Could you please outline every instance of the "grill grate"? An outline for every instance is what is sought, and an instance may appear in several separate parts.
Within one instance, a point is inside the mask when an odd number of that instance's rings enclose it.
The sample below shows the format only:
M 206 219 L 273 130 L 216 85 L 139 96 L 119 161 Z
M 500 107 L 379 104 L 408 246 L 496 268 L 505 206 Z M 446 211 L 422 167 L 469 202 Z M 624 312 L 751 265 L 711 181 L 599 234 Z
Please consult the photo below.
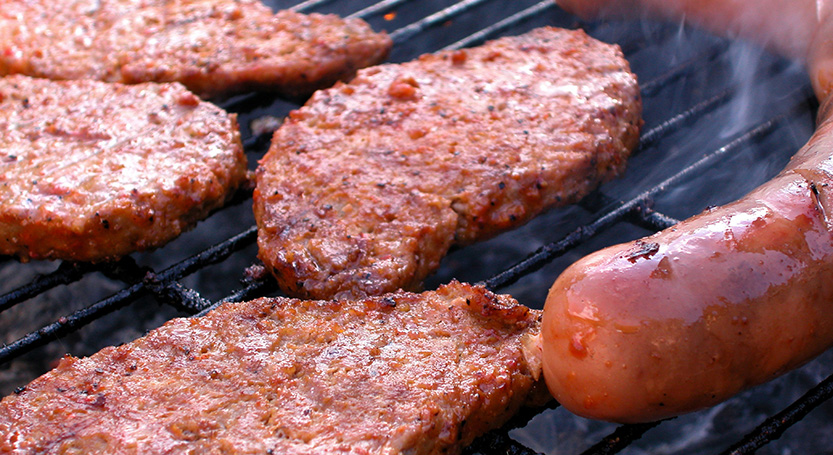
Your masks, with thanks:
M 452 251 L 427 288 L 455 278 L 484 283 L 489 288 L 514 295 L 520 302 L 540 308 L 549 286 L 562 268 L 590 251 L 668 227 L 708 206 L 733 200 L 773 175 L 809 136 L 816 106 L 809 83 L 800 68 L 746 46 L 740 46 L 684 27 L 650 23 L 579 23 L 549 1 L 451 0 L 383 0 L 371 5 L 359 0 L 272 0 L 269 6 L 309 12 L 329 12 L 366 19 L 376 29 L 387 29 L 396 43 L 390 61 L 407 61 L 425 52 L 470 46 L 498 36 L 522 33 L 539 25 L 580 26 L 599 39 L 620 44 L 640 79 L 645 108 L 646 129 L 625 177 L 605 185 L 577 206 L 550 211 L 527 225 L 482 244 Z M 23 281 L 0 289 L 0 327 L 17 327 L 18 315 L 68 299 L 81 301 L 79 307 L 60 308 L 57 317 L 47 315 L 0 348 L 0 372 L 10 372 L 37 358 L 28 377 L 18 375 L 5 382 L 5 395 L 42 372 L 62 351 L 85 356 L 105 345 L 127 341 L 171 317 L 200 314 L 224 301 L 240 301 L 277 292 L 274 281 L 246 268 L 257 263 L 250 191 L 242 191 L 234 202 L 170 245 L 152 253 L 137 254 L 113 264 L 21 264 L 10 260 L 0 263 L 0 277 L 23 276 Z M 804 395 L 779 412 L 785 405 L 764 412 L 771 416 L 755 428 L 748 425 L 726 430 L 712 420 L 711 432 L 727 436 L 706 438 L 710 445 L 686 444 L 651 435 L 668 427 L 685 431 L 692 420 L 681 418 L 651 424 L 617 426 L 580 421 L 558 408 L 524 411 L 502 429 L 483 436 L 466 453 L 530 454 L 540 450 L 558 453 L 691 453 L 750 453 L 777 439 L 812 410 L 825 404 L 833 392 L 833 377 L 800 388 Z M 298 105 L 250 93 L 223 102 L 224 109 L 239 113 L 245 147 L 253 166 L 268 145 L 268 135 L 255 135 L 248 122 L 266 114 L 280 118 Z M 95 328 L 114 314 L 128 314 L 114 324 L 128 324 L 132 329 L 113 338 L 99 339 L 102 328 Z M 735 62 L 754 55 L 754 78 L 735 75 Z M 109 295 L 87 295 L 87 289 L 101 286 L 116 289 Z M 560 441 L 557 434 L 581 433 L 581 442 Z M 756 170 L 752 177 L 737 178 L 738 170 L 748 171 L 751 162 Z M 749 93 L 763 93 L 776 99 L 762 101 Z M 750 393 L 740 397 L 741 407 L 761 407 L 747 404 Z M 733 404 L 706 413 L 723 415 Z M 738 111 L 755 112 L 748 119 L 736 117 Z M 729 188 L 709 193 L 716 183 Z M 739 125 L 733 130 L 719 129 L 727 123 Z M 800 440 L 786 436 L 787 444 Z M 546 425 L 566 426 L 564 431 Z M 644 442 L 653 448 L 636 447 Z

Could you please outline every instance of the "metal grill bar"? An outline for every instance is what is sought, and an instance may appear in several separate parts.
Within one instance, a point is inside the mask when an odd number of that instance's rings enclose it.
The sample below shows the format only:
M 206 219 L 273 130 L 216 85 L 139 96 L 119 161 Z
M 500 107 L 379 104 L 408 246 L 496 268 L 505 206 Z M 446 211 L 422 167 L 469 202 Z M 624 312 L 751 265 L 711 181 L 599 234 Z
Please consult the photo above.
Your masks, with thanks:
M 634 441 L 640 438 L 649 430 L 659 425 L 662 421 L 643 424 L 637 424 L 620 426 L 611 434 L 603 439 L 583 453 L 583 455 L 611 455 L 619 452 L 627 447 Z
M 89 323 L 124 306 L 142 296 L 145 291 L 144 285 L 140 283 L 123 290 L 109 298 L 100 301 L 95 304 L 64 317 L 36 331 L 30 333 L 12 343 L 0 348 L 0 363 L 4 363 L 60 337 L 72 332 Z
M 65 263 L 61 265 L 58 271 L 39 278 L 30 284 L 0 297 L 0 311 L 60 284 L 65 284 L 79 280 L 82 276 L 98 269 L 96 266 Z M 720 94 L 669 120 L 644 134 L 642 140 L 643 145 L 652 143 L 659 137 L 683 126 L 688 119 L 696 118 L 704 112 L 711 110 L 731 96 L 731 90 Z M 552 8 L 551 2 L 545 0 L 498 23 L 476 32 L 452 46 L 473 43 L 498 30 L 508 27 L 544 10 Z M 432 15 L 405 28 L 409 32 L 402 32 L 402 36 L 417 32 L 467 10 L 485 1 L 477 0 L 459 3 Z M 632 212 L 659 219 L 665 217 L 644 207 L 646 200 L 633 200 L 633 207 L 619 210 L 612 214 L 617 220 Z M 667 83 L 695 66 L 691 61 L 678 66 L 664 77 L 646 84 L 651 91 Z M 251 94 L 234 98 L 223 105 L 226 109 L 244 108 L 255 101 L 259 95 Z M 161 300 L 186 308 L 191 307 L 191 312 L 195 312 L 205 306 L 205 301 L 195 305 L 183 303 L 189 299 L 183 296 L 187 291 L 179 290 L 179 297 L 172 300 L 169 295 Z M 365 13 L 376 12 L 403 2 L 396 0 L 378 3 L 364 10 Z M 296 8 L 302 10 L 312 9 L 331 2 L 331 0 L 319 0 L 300 3 Z M 197 260 L 189 260 L 179 264 L 188 264 L 188 271 L 181 276 L 187 275 L 206 265 Z M 0 359 L 13 358 L 8 356 L 14 352 L 18 342 L 14 342 L 0 351 Z M 259 138 L 255 137 L 246 137 L 247 148 L 254 145 Z M 162 286 L 158 291 L 163 295 L 162 288 L 173 286 L 173 284 L 161 282 L 152 286 Z M 91 320 L 106 313 L 91 310 Z M 19 341 L 37 338 L 38 331 L 30 334 Z M 657 225 L 666 225 L 675 222 L 666 217 Z M 64 318 L 69 321 L 79 321 L 74 314 Z M 154 278 L 153 283 L 160 280 L 160 276 L 149 272 Z M 712 59 L 714 52 L 710 52 L 705 59 Z M 254 227 L 242 235 L 253 234 Z M 84 324 L 72 325 L 73 331 Z M 593 229 L 584 229 L 586 235 Z M 699 58 L 693 61 L 701 62 L 704 58 Z M 500 280 L 492 280 L 493 284 Z M 64 331 L 70 327 L 65 325 Z
M 306 0 L 290 8 L 291 10 L 301 12 L 306 12 L 311 11 L 324 5 L 332 3 L 337 0 Z
M 278 289 L 277 283 L 271 279 L 256 279 L 247 284 L 243 289 L 237 290 L 196 314 L 197 317 L 202 316 L 224 303 L 231 302 L 240 302 L 263 296 L 275 291 Z
M 146 282 L 142 281 L 92 305 L 60 319 L 11 343 L 0 348 L 0 364 L 7 362 L 35 348 L 43 345 L 56 338 L 77 330 L 87 324 L 126 305 L 147 294 L 149 290 Z M 256 238 L 256 228 L 251 228 L 247 231 L 176 264 L 154 276 L 155 283 L 173 283 L 203 267 L 224 260 L 233 253 L 253 243 Z M 183 302 L 182 306 L 191 310 L 195 313 L 204 308 L 188 308 L 192 305 Z M 171 297 L 168 293 L 166 300 Z
M 666 229 L 680 222 L 680 220 L 676 219 L 655 211 L 649 207 L 640 207 L 636 212 L 639 221 L 638 225 L 647 227 L 651 230 L 658 231 Z
M 23 302 L 60 285 L 64 285 L 77 281 L 86 274 L 95 270 L 95 266 L 88 264 L 84 264 L 63 262 L 56 271 L 48 274 L 39 276 L 29 283 L 5 294 L 0 297 L 0 313 L 16 305 Z
M 581 226 L 561 240 L 545 245 L 522 261 L 481 283 L 491 290 L 499 289 L 515 282 L 522 277 L 529 274 L 575 247 L 585 242 L 595 235 L 622 220 L 628 215 L 642 211 L 657 194 L 668 189 L 688 177 L 698 174 L 726 155 L 740 148 L 745 144 L 772 131 L 777 124 L 806 104 L 801 103 L 794 106 L 787 112 L 760 124 L 718 149 L 706 155 L 694 163 L 630 200 L 626 202 L 616 202 L 613 207 L 603 211 L 604 214 L 588 225 Z M 653 215 L 671 222 L 671 218 L 664 215 Z
M 446 21 L 453 17 L 466 11 L 480 4 L 484 3 L 489 0 L 464 0 L 407 26 L 390 33 L 391 37 L 395 43 L 400 43 L 409 39 L 426 29 Z
M 691 121 L 695 120 L 705 113 L 713 111 L 719 106 L 723 104 L 729 100 L 734 92 L 734 88 L 727 88 L 712 97 L 702 101 L 691 108 L 663 122 L 651 129 L 645 132 L 640 138 L 640 144 L 635 153 L 652 146 L 662 137 L 680 129 Z
M 223 302 L 247 300 L 273 292 L 278 288 L 272 279 L 254 278 L 216 303 L 210 303 L 195 290 L 182 286 L 179 280 L 201 269 L 224 260 L 255 241 L 256 229 L 252 227 L 158 273 L 139 267 L 131 260 L 124 261 L 116 268 L 64 263 L 55 271 L 38 277 L 30 283 L 0 296 L 0 312 L 63 284 L 75 282 L 94 272 L 101 272 L 127 283 L 127 287 L 113 295 L 58 320 L 0 349 L 0 364 L 8 362 L 35 348 L 73 331 L 145 295 L 153 295 L 160 302 L 200 316 Z M 625 202 L 597 193 L 583 203 L 583 207 L 598 215 L 593 222 L 577 228 L 562 239 L 549 243 L 520 262 L 489 278 L 483 283 L 492 290 L 502 288 L 529 274 L 617 223 L 633 223 L 652 230 L 659 230 L 674 224 L 677 220 L 649 208 L 654 196 L 678 185 L 681 181 L 699 173 L 736 150 L 772 132 L 778 124 L 805 105 L 801 104 L 748 130 L 733 140 L 658 184 Z M 750 453 L 775 438 L 821 403 L 833 396 L 833 375 L 781 413 L 768 419 L 755 431 L 732 447 L 727 453 Z M 723 105 L 734 96 L 737 86 L 731 86 L 675 116 L 661 122 L 642 134 L 640 150 L 655 146 L 663 138 Z M 667 72 L 642 85 L 643 97 L 650 97 L 686 75 L 697 72 L 703 64 L 714 61 L 726 52 L 725 43 L 719 43 L 690 59 L 676 65 Z M 556 7 L 550 0 L 543 1 L 478 30 L 446 47 L 452 49 L 473 45 Z M 507 435 L 510 429 L 524 425 L 538 411 L 531 411 L 517 416 L 509 425 L 480 439 L 467 449 L 467 453 L 501 453 L 532 454 L 531 450 L 518 444 Z M 397 44 L 412 39 L 433 27 L 491 0 L 464 0 L 395 31 L 391 34 Z M 584 453 L 615 454 L 660 423 L 643 425 L 623 425 Z M 410 0 L 383 0 L 354 13 L 358 17 L 367 17 L 403 4 Z M 258 94 L 236 97 L 223 104 L 230 110 L 247 110 L 258 103 Z M 307 0 L 291 8 L 300 11 L 310 11 L 336 2 L 336 0 Z M 247 151 L 263 145 L 263 138 L 251 136 L 244 139 Z M 626 53 L 633 52 L 645 43 L 638 41 L 621 44 Z
M 704 62 L 714 61 L 720 56 L 726 53 L 729 45 L 724 42 L 719 42 L 708 48 L 703 52 L 698 55 L 676 65 L 670 70 L 664 74 L 646 83 L 640 83 L 640 89 L 644 96 L 649 97 L 655 95 L 660 89 L 669 85 L 684 75 L 691 74 L 699 70 Z
M 680 221 L 661 213 L 654 211 L 651 207 L 651 200 L 647 200 L 643 204 L 639 204 L 625 216 L 624 221 L 638 226 L 650 231 L 658 231 L 677 224 Z M 583 200 L 579 202 L 579 205 L 590 212 L 597 213 L 601 212 L 610 207 L 614 207 L 622 203 L 598 191 L 588 196 Z
M 180 310 L 188 313 L 195 314 L 210 306 L 212 303 L 205 299 L 195 290 L 183 287 L 179 282 L 169 282 L 153 273 L 148 273 L 143 282 L 147 290 L 153 294 L 157 301 L 168 304 Z
M 365 8 L 347 17 L 365 18 L 373 14 L 380 13 L 378 12 L 389 10 L 401 4 L 407 3 L 410 0 L 383 0 Z
M 537 4 L 527 8 L 485 28 L 443 48 L 442 50 L 455 50 L 471 46 L 484 41 L 488 38 L 513 26 L 551 9 L 555 8 L 555 3 L 549 0 L 543 0 Z
M 732 455 L 751 454 L 768 443 L 777 439 L 788 429 L 803 418 L 820 405 L 833 397 L 833 375 L 831 375 L 781 412 L 769 418 L 740 441 L 724 453 Z

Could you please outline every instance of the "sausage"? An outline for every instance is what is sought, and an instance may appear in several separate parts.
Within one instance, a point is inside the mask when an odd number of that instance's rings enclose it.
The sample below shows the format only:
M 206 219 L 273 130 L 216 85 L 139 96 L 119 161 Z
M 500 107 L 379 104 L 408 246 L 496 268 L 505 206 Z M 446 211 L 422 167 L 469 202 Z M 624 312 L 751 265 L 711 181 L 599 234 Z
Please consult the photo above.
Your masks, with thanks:
M 821 104 L 817 131 L 780 174 L 736 202 L 707 211 L 649 237 L 597 251 L 570 266 L 555 281 L 546 300 L 542 325 L 544 378 L 552 394 L 565 408 L 585 417 L 628 423 L 652 421 L 712 406 L 748 388 L 774 378 L 806 362 L 833 345 L 833 157 L 833 29 L 832 2 L 779 0 L 745 1 L 559 0 L 559 5 L 582 16 L 621 14 L 635 7 L 666 18 L 684 16 L 728 34 L 739 33 L 758 40 L 767 37 L 775 49 L 805 61 Z
M 711 406 L 751 386 L 763 383 L 808 361 L 833 344 L 833 122 L 831 102 L 825 102 L 824 119 L 813 136 L 778 176 L 734 203 L 707 211 L 651 236 L 598 251 L 573 264 L 558 277 L 547 296 L 543 319 L 543 360 L 546 383 L 554 397 L 568 409 L 582 416 L 626 423 L 656 420 Z

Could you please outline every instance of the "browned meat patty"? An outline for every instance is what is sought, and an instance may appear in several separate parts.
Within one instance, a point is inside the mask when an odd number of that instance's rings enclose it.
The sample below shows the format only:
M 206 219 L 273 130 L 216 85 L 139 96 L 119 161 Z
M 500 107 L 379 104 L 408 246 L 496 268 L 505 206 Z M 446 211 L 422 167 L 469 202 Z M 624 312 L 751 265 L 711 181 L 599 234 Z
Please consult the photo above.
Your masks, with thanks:
M 50 0 L 4 0 L 0 9 L 0 74 L 23 74 L 54 79 L 90 79 L 126 83 L 179 81 L 201 96 L 211 96 L 253 89 L 273 90 L 288 96 L 305 96 L 340 79 L 351 77 L 356 69 L 383 61 L 392 42 L 384 33 L 374 33 L 366 23 L 357 19 L 345 20 L 332 15 L 304 15 L 288 11 L 274 12 L 256 0 L 65 0 L 58 4 Z
M 173 320 L 141 339 L 119 347 L 107 348 L 86 359 L 64 358 L 56 368 L 0 402 L 0 452 L 77 453 L 335 453 L 436 454 L 457 453 L 477 435 L 501 424 L 538 390 L 540 369 L 539 311 L 527 309 L 508 296 L 491 294 L 486 289 L 454 282 L 435 291 L 416 294 L 401 292 L 354 302 L 303 301 L 279 298 L 224 305 L 204 317 Z
M 402 65 L 383 65 L 363 70 L 351 83 L 316 93 L 306 105 L 293 113 L 274 136 L 271 148 L 260 163 L 254 200 L 261 260 L 271 269 L 286 292 L 318 298 L 374 295 L 400 288 L 413 289 L 436 268 L 452 243 L 466 244 L 522 224 L 548 207 L 576 202 L 600 183 L 620 173 L 638 138 L 641 121 L 641 102 L 636 80 L 618 47 L 598 42 L 582 32 L 543 27 L 518 37 L 503 38 L 472 49 L 428 55 Z
M 223 203 L 246 178 L 246 162 L 235 118 L 214 105 L 202 101 L 179 84 L 144 84 L 132 86 L 90 81 L 57 82 L 20 76 L 0 77 L 0 254 L 16 255 L 22 259 L 64 259 L 84 261 L 110 260 L 132 252 L 160 246 L 178 235 Z

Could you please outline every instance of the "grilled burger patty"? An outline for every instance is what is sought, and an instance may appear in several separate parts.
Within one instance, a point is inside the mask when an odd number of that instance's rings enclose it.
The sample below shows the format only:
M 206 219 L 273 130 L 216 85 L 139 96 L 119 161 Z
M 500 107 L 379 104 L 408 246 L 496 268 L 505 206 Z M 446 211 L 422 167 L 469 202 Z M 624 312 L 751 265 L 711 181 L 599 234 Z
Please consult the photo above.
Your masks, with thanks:
M 356 69 L 383 61 L 392 43 L 385 34 L 373 32 L 367 24 L 357 19 L 342 19 L 332 15 L 304 15 L 289 11 L 274 12 L 256 0 L 67 0 L 60 3 L 42 0 L 4 0 L 0 9 L 0 74 L 22 74 L 53 79 L 90 79 L 126 83 L 179 81 L 201 96 L 213 96 L 251 89 L 273 90 L 288 96 L 306 96 L 316 89 L 330 85 L 337 80 L 352 76 Z
M 548 207 L 576 202 L 599 184 L 621 172 L 638 136 L 641 123 L 641 103 L 637 83 L 618 47 L 598 42 L 582 32 L 543 27 L 521 36 L 498 39 L 477 48 L 426 55 L 411 63 L 383 65 L 362 70 L 352 82 L 316 93 L 305 106 L 291 114 L 274 136 L 270 150 L 260 162 L 254 199 L 260 256 L 287 293 L 318 298 L 374 295 L 400 288 L 413 289 L 435 269 L 452 244 L 467 244 L 522 224 Z
M 160 246 L 178 235 L 223 203 L 246 178 L 246 163 L 235 118 L 214 105 L 202 101 L 179 84 L 144 84 L 132 86 L 91 81 L 71 81 L 57 82 L 17 75 L 0 78 L 0 254 L 16 255 L 22 259 L 63 259 L 83 261 L 110 260 L 132 252 Z
M 507 296 L 493 294 L 483 288 L 454 282 L 435 291 L 416 294 L 401 292 L 354 302 L 302 301 L 275 297 L 224 305 L 201 318 L 175 319 L 130 344 L 105 349 L 88 358 L 64 358 L 56 368 L 0 402 L 0 451 L 67 453 L 382 453 L 437 454 L 455 453 L 481 433 L 500 425 L 530 397 L 540 375 L 539 311 L 526 308 Z

